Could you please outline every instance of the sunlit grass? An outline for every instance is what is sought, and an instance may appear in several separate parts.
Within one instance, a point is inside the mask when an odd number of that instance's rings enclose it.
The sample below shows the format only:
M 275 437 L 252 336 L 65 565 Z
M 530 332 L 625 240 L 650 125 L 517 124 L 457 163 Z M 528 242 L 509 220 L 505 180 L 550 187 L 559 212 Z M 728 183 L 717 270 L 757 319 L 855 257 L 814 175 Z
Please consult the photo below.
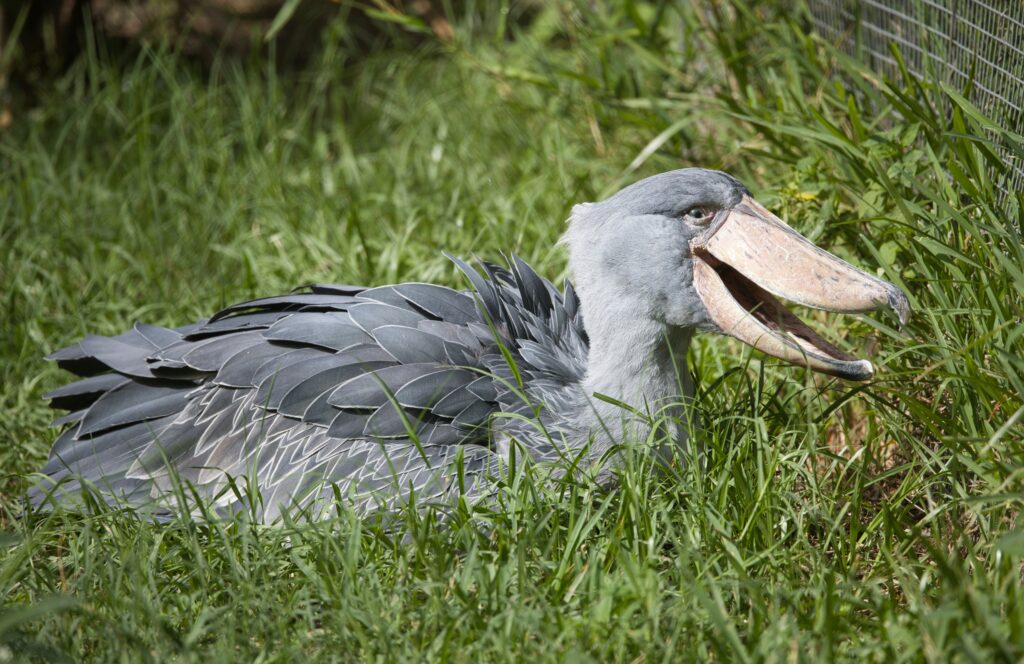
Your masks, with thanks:
M 1017 660 L 1024 649 L 1021 573 L 1024 542 L 1016 523 L 1024 486 L 1022 273 L 1019 202 L 997 188 L 1000 166 L 983 141 L 1022 144 L 939 83 L 883 82 L 783 21 L 750 14 L 743 3 L 707 16 L 624 1 L 607 12 L 581 1 L 572 12 L 544 11 L 510 43 L 475 37 L 468 46 L 381 53 L 350 63 L 329 59 L 298 75 L 224 62 L 205 73 L 167 53 L 86 58 L 0 137 L 0 259 L 4 304 L 0 333 L 2 514 L 0 646 L 18 655 L 167 660 L 419 659 L 424 655 L 460 661 L 766 659 Z M 636 449 L 611 492 L 582 480 L 543 484 L 526 468 L 510 477 L 494 503 L 461 510 L 441 528 L 432 514 L 407 513 L 404 539 L 341 512 L 335 520 L 261 528 L 238 522 L 156 524 L 108 509 L 20 516 L 25 476 L 42 465 L 53 436 L 40 395 L 63 379 L 41 356 L 89 332 L 115 334 L 137 319 L 174 325 L 206 315 L 227 303 L 316 281 L 378 284 L 410 279 L 464 284 L 441 252 L 491 258 L 513 250 L 553 280 L 564 275 L 564 256 L 555 244 L 572 203 L 595 198 L 640 175 L 692 164 L 726 168 L 745 180 L 761 200 L 818 243 L 906 289 L 916 310 L 908 328 L 897 330 L 893 319 L 800 313 L 882 370 L 870 386 L 844 384 L 775 363 L 726 340 L 702 337 L 690 359 L 698 376 L 700 430 L 669 472 L 654 472 L 651 456 Z

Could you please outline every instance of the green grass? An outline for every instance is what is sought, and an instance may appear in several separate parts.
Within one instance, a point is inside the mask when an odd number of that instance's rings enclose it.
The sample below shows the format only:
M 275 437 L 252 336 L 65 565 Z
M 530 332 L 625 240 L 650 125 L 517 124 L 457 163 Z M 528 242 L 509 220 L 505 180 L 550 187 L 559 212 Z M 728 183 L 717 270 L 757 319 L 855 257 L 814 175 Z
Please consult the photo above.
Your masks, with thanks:
M 1024 535 L 1017 524 L 1024 488 L 1024 269 L 1019 200 L 994 187 L 1004 166 L 992 143 L 1020 154 L 1023 142 L 937 82 L 881 81 L 761 4 L 756 15 L 740 1 L 702 12 L 623 1 L 612 8 L 581 1 L 542 12 L 526 28 L 460 22 L 458 45 L 394 49 L 347 61 L 335 41 L 305 72 L 284 74 L 259 65 L 222 62 L 203 72 L 167 52 L 147 52 L 131 61 L 97 47 L 0 136 L 0 270 L 2 284 L 0 488 L 0 659 L 283 661 L 295 659 L 507 661 L 759 660 L 1016 661 L 1024 655 Z M 441 529 L 430 514 L 409 513 L 407 542 L 343 514 L 333 521 L 262 528 L 239 522 L 153 524 L 110 509 L 21 516 L 26 476 L 42 464 L 53 436 L 41 395 L 64 378 L 40 356 L 89 332 L 116 333 L 136 320 L 179 325 L 230 302 L 317 281 L 377 284 L 411 279 L 463 284 L 440 252 L 493 258 L 514 250 L 552 279 L 564 275 L 564 256 L 555 245 L 571 203 L 595 198 L 638 176 L 690 164 L 726 168 L 746 180 L 761 200 L 818 243 L 906 289 L 916 310 L 908 328 L 895 330 L 892 318 L 802 313 L 852 351 L 870 356 L 883 370 L 870 386 L 843 384 L 765 359 L 725 339 L 703 337 L 689 358 L 699 377 L 700 456 L 670 476 L 653 474 L 643 453 L 634 455 L 613 492 L 578 481 L 544 486 L 525 470 L 509 479 L 496 504 L 465 511 Z

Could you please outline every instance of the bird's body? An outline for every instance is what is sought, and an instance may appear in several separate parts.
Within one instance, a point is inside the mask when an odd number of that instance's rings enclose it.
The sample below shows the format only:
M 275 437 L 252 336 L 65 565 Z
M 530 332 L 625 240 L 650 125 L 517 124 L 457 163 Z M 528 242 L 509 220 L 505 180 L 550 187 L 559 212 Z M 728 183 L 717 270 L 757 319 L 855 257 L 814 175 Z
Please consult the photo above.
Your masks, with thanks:
M 58 422 L 69 426 L 55 443 L 34 501 L 66 503 L 87 483 L 107 499 L 173 509 L 178 486 L 225 511 L 251 509 L 268 522 L 294 506 L 318 516 L 340 496 L 364 513 L 384 509 L 413 498 L 421 505 L 486 494 L 513 450 L 543 462 L 567 459 L 576 467 L 610 465 L 612 446 L 645 425 L 630 412 L 678 415 L 691 389 L 685 361 L 690 338 L 696 330 L 724 331 L 779 357 L 850 378 L 864 378 L 871 365 L 838 351 L 785 311 L 763 288 L 811 306 L 856 312 L 888 304 L 904 313 L 905 299 L 892 287 L 816 249 L 750 200 L 748 192 L 732 177 L 712 171 L 687 169 L 649 178 L 600 203 L 575 207 L 566 241 L 579 295 L 569 283 L 560 291 L 515 257 L 506 269 L 484 263 L 484 274 L 456 260 L 472 286 L 466 292 L 420 282 L 377 287 L 321 286 L 228 307 L 208 320 L 175 330 L 140 324 L 118 337 L 89 337 L 51 357 L 82 379 L 48 394 L 53 406 L 71 411 Z M 840 299 L 763 274 L 772 257 L 762 253 L 773 241 L 786 242 L 786 260 L 806 260 L 822 283 L 850 283 L 858 292 Z M 762 246 L 738 247 L 733 237 L 749 226 Z M 247 489 L 258 488 L 259 504 L 246 504 Z
M 453 488 L 472 495 L 485 476 L 495 474 L 512 438 L 538 460 L 558 457 L 557 441 L 577 435 L 559 408 L 581 399 L 578 386 L 585 370 L 587 341 L 572 286 L 561 293 L 520 260 L 513 259 L 510 271 L 486 264 L 486 279 L 464 263 L 459 265 L 474 277 L 476 288 L 468 293 L 430 284 L 410 283 L 372 288 L 314 285 L 299 292 L 235 305 L 198 324 L 176 330 L 140 325 L 115 338 L 90 337 L 52 356 L 60 365 L 80 375 L 101 372 L 49 394 L 55 406 L 73 409 L 67 420 L 75 423 L 55 444 L 45 473 L 54 480 L 84 476 L 104 491 L 137 504 L 170 492 L 176 478 L 227 509 L 243 507 L 227 479 L 253 479 L 261 492 L 263 518 L 275 519 L 286 506 L 324 505 L 338 491 L 364 510 L 407 499 L 411 489 L 425 502 L 446 500 Z M 75 479 L 61 491 L 76 490 Z

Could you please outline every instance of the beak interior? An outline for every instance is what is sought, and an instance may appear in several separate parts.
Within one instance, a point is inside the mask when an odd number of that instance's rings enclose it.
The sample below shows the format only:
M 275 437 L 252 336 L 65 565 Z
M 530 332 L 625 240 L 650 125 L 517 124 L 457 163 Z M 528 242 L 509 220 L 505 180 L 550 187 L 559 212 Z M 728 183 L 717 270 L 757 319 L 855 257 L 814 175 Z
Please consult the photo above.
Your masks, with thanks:
M 843 351 L 822 337 L 790 311 L 776 298 L 732 267 L 723 263 L 712 266 L 723 282 L 732 297 L 753 317 L 772 332 L 793 342 L 806 352 L 824 355 L 842 362 L 855 362 L 859 359 Z
M 716 313 L 733 307 L 753 319 L 765 338 L 772 337 L 775 341 L 766 343 L 766 339 L 753 336 L 748 326 L 727 325 L 722 330 L 773 356 L 810 367 L 818 371 L 850 380 L 868 380 L 873 376 L 874 368 L 870 362 L 858 358 L 840 349 L 817 333 L 782 304 L 777 298 L 733 267 L 706 253 L 697 258 L 715 275 L 710 278 L 721 283 L 720 297 L 731 299 L 734 304 L 715 309 Z M 735 316 L 727 315 L 721 321 L 735 320 Z

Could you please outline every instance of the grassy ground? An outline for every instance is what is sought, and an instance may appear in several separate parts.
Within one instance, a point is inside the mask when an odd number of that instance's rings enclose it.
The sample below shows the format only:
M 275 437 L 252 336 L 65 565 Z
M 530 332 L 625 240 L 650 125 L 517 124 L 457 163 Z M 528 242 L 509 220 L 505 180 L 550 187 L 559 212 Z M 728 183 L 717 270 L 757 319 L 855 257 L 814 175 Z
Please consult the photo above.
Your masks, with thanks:
M 502 26 L 494 15 L 474 31 L 461 26 L 456 46 L 429 45 L 346 61 L 332 44 L 301 76 L 225 62 L 204 73 L 166 53 L 146 53 L 129 62 L 98 47 L 0 135 L 0 278 L 2 282 L 0 484 L 0 659 L 277 661 L 293 659 L 515 661 L 770 660 L 1015 661 L 1024 656 L 1024 535 L 1017 523 L 1024 486 L 1022 295 L 1024 279 L 1019 200 L 999 194 L 1000 144 L 1020 156 L 1024 138 L 999 131 L 985 115 L 939 84 L 885 83 L 773 14 L 767 2 L 755 16 L 740 2 L 700 14 L 627 2 L 612 11 L 581 2 L 544 12 L 526 30 Z M 591 200 L 641 175 L 690 164 L 724 168 L 742 177 L 762 200 L 816 242 L 904 287 L 916 310 L 910 326 L 898 332 L 890 319 L 805 313 L 821 329 L 883 368 L 877 381 L 862 387 L 806 375 L 721 339 L 703 338 L 692 353 L 705 429 L 695 436 L 704 458 L 672 477 L 654 476 L 639 455 L 610 493 L 581 482 L 543 488 L 526 476 L 511 480 L 499 503 L 438 529 L 429 516 L 408 515 L 412 541 L 403 543 L 351 518 L 267 529 L 236 523 L 154 525 L 111 510 L 19 516 L 26 476 L 42 464 L 53 436 L 40 395 L 64 379 L 39 357 L 89 332 L 116 333 L 137 319 L 170 325 L 200 317 L 227 303 L 317 280 L 374 284 L 410 279 L 462 284 L 440 252 L 488 257 L 513 249 L 552 279 L 563 275 L 565 257 L 555 245 L 572 202 Z

